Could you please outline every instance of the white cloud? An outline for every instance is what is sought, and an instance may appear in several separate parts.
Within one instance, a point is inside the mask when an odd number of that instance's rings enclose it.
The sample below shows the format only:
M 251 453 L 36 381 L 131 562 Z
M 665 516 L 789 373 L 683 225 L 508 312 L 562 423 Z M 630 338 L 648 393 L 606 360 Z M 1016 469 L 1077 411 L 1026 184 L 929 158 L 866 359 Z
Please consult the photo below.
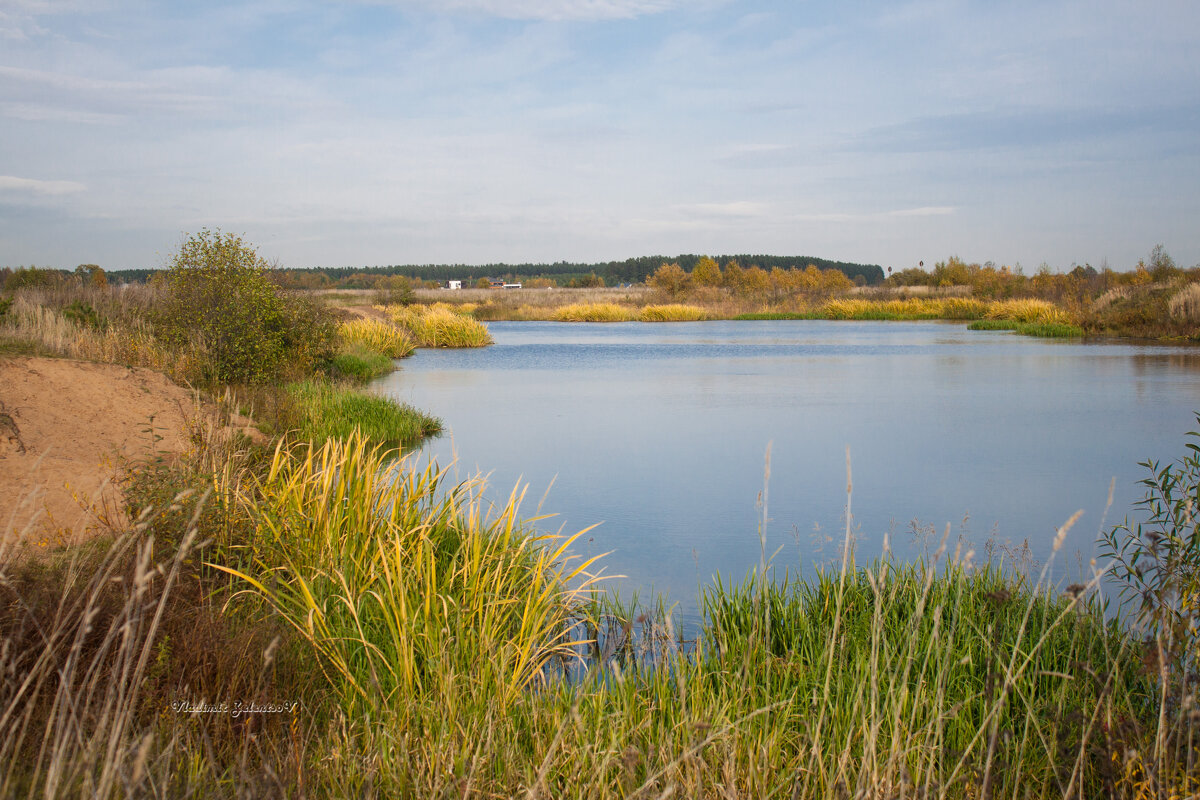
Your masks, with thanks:
M 70 181 L 42 180 L 0 175 L 0 192 L 12 192 L 25 193 L 40 196 L 55 196 L 80 193 L 86 190 L 86 186 L 78 182 Z

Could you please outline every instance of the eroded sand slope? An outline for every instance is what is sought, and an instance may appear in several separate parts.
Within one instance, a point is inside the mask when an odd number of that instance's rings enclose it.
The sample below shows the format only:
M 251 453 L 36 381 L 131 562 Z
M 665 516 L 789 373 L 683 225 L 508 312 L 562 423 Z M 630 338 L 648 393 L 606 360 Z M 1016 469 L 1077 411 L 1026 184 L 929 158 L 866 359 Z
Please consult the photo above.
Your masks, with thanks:
M 144 369 L 60 359 L 32 358 L 0 358 L 0 534 L 7 535 L 27 529 L 36 540 L 62 542 L 77 541 L 99 527 L 101 517 L 118 513 L 120 497 L 112 482 L 123 460 L 151 457 L 151 423 L 156 439 L 153 446 L 158 453 L 179 454 L 186 448 L 189 421 L 197 417 L 197 403 L 193 393 L 170 382 L 164 375 Z

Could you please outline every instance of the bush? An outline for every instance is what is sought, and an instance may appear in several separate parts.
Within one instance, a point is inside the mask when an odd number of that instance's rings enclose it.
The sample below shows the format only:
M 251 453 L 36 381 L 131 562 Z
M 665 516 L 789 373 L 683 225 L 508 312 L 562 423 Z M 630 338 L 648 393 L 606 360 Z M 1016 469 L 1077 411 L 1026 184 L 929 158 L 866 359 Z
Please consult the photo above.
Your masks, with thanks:
M 1102 538 L 1105 555 L 1113 559 L 1112 573 L 1120 583 L 1123 600 L 1134 604 L 1137 616 L 1157 645 L 1160 665 L 1165 669 L 1173 664 L 1179 677 L 1187 677 L 1200 657 L 1198 626 L 1200 622 L 1200 452 L 1200 430 L 1189 433 L 1188 454 L 1174 463 L 1163 466 L 1152 460 L 1139 463 L 1150 475 L 1140 482 L 1147 489 L 1144 498 L 1136 504 L 1145 519 L 1133 522 L 1128 519 L 1105 534 Z
M 653 275 L 646 280 L 646 284 L 651 287 L 662 291 L 672 296 L 677 296 L 687 291 L 692 285 L 692 277 L 676 263 L 663 264 Z
M 263 383 L 277 379 L 287 373 L 302 373 L 331 352 L 335 334 L 333 322 L 328 313 L 307 299 L 286 294 L 269 279 L 267 263 L 238 236 L 204 230 L 187 238 L 169 263 L 168 291 L 160 322 L 165 337 L 177 346 L 198 338 L 211 357 L 202 379 L 223 383 Z

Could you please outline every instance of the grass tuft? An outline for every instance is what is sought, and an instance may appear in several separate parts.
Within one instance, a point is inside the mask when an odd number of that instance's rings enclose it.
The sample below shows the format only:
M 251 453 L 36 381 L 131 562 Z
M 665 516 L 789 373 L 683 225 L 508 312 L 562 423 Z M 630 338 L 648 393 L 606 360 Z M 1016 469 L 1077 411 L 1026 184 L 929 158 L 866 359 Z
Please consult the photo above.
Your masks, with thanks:
M 352 388 L 317 379 L 309 379 L 287 385 L 286 391 L 299 410 L 301 422 L 297 434 L 303 440 L 320 444 L 332 439 L 346 439 L 356 433 L 372 441 L 410 445 L 424 437 L 441 432 L 441 424 L 439 420 L 409 406 L 387 398 L 366 394 Z
M 697 321 L 707 319 L 708 315 L 704 309 L 694 305 L 676 304 L 668 304 L 664 305 L 648 305 L 642 308 L 638 318 L 642 321 L 647 322 Z
M 612 303 L 582 303 L 563 306 L 553 311 L 549 318 L 555 321 L 572 322 L 623 322 L 637 319 L 637 314 L 632 310 L 626 307 Z
M 453 307 L 442 303 L 429 306 L 412 305 L 408 306 L 388 306 L 386 310 L 393 322 L 408 331 L 421 347 L 448 347 L 452 348 L 481 347 L 492 344 L 493 340 L 485 325 L 465 313 L 457 313 Z
M 416 347 L 413 340 L 403 329 L 379 320 L 371 319 L 356 319 L 340 324 L 338 329 L 339 339 L 345 350 L 372 351 L 392 359 L 408 357 Z
M 395 366 L 392 358 L 370 349 L 362 347 L 352 347 L 335 354 L 331 360 L 332 369 L 335 374 L 358 383 L 367 383 L 392 372 Z

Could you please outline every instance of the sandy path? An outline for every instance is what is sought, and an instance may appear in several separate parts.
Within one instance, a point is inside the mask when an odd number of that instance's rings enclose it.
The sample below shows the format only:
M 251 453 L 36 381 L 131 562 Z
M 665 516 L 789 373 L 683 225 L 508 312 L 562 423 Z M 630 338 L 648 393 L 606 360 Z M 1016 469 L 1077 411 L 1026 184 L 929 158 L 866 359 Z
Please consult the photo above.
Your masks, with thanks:
M 197 416 L 197 405 L 193 393 L 170 382 L 164 375 L 145 369 L 59 359 L 33 358 L 0 358 L 0 535 L 28 530 L 34 541 L 53 543 L 77 541 L 102 526 L 102 518 L 119 519 L 119 494 L 111 482 L 123 460 L 151 456 L 151 419 L 157 440 L 154 445 L 158 452 L 177 455 L 187 448 L 189 421 Z

